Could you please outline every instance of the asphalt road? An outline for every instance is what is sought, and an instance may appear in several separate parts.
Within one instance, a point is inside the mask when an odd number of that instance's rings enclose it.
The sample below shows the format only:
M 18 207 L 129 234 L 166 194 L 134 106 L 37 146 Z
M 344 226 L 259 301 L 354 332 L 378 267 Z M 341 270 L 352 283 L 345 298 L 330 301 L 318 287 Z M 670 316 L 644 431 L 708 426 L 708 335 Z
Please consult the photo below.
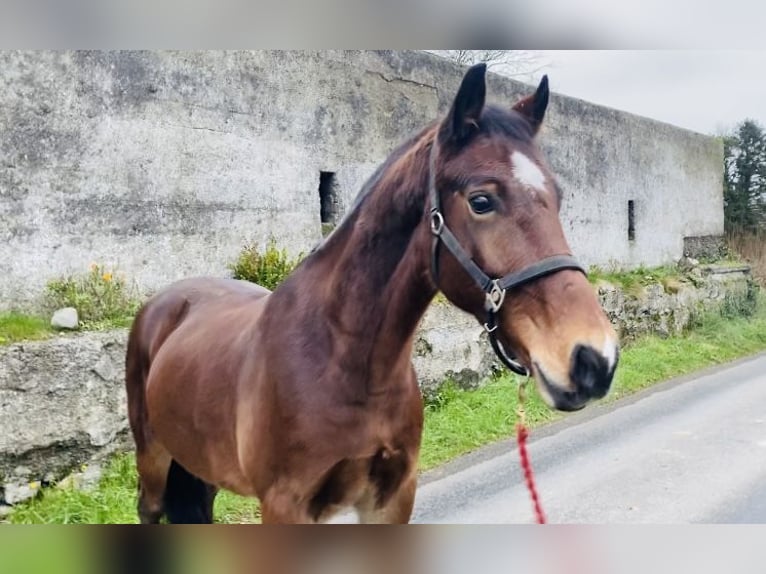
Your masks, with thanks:
M 681 379 L 674 380 L 607 407 L 592 406 L 551 426 L 533 432 L 528 446 L 542 501 L 549 523 L 592 524 L 657 523 L 766 523 L 766 354 Z M 515 442 L 510 441 L 484 449 L 423 477 L 416 500 L 413 523 L 530 523 L 534 521 L 531 503 L 521 475 Z

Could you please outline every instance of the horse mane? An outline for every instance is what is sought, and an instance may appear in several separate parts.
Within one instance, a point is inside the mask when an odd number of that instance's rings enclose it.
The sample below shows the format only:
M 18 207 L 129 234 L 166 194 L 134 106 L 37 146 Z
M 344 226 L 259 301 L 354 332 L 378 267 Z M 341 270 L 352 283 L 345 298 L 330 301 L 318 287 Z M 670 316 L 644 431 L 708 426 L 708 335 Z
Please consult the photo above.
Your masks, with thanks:
M 329 235 L 321 239 L 312 249 L 310 255 L 321 250 L 343 228 L 356 222 L 362 208 L 373 195 L 373 191 L 381 187 L 387 188 L 385 180 L 401 182 L 404 176 L 412 167 L 417 152 L 425 147 L 440 121 L 434 121 L 394 149 L 385 160 L 364 183 L 354 201 L 341 220 Z M 510 138 L 525 144 L 531 144 L 534 138 L 534 132 L 528 121 L 519 112 L 499 106 L 488 104 L 483 110 L 478 126 L 480 134 Z M 405 206 L 410 207 L 420 198 L 402 198 Z M 424 168 L 427 169 L 427 153 Z M 402 161 L 405 157 L 408 161 Z
M 495 105 L 489 104 L 484 108 L 479 121 L 479 131 L 486 134 L 507 137 L 526 144 L 531 144 L 534 138 L 534 132 L 532 127 L 528 120 L 522 115 L 514 110 Z
M 411 162 L 399 163 L 402 159 L 422 142 L 427 134 L 433 130 L 435 125 L 433 121 L 430 125 L 422 129 L 394 149 L 384 161 L 365 182 L 350 207 L 330 234 L 320 240 L 316 246 L 311 250 L 310 255 L 321 250 L 335 236 L 343 229 L 352 224 L 358 219 L 361 209 L 384 180 L 402 174 L 411 166 Z

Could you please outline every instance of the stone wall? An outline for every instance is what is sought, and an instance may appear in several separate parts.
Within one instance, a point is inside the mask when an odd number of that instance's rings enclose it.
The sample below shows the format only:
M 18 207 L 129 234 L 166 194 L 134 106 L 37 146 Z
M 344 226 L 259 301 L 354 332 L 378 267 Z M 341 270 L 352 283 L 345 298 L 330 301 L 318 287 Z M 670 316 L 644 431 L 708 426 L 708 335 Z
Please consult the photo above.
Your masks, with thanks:
M 694 236 L 684 237 L 683 257 L 713 261 L 721 259 L 727 254 L 727 248 L 725 240 L 722 235 L 709 235 L 705 236 Z
M 382 51 L 272 52 L 5 52 L 0 52 L 0 178 L 0 310 L 33 304 L 48 279 L 86 270 L 91 261 L 117 266 L 147 291 L 188 275 L 221 275 L 246 241 L 264 242 L 271 234 L 293 254 L 310 250 L 321 237 L 319 172 L 334 173 L 335 208 L 343 213 L 367 177 L 398 143 L 446 110 L 462 76 L 462 68 L 427 53 Z M 564 190 L 563 225 L 576 255 L 587 264 L 627 266 L 666 264 L 681 258 L 685 236 L 721 235 L 723 228 L 721 144 L 712 138 L 568 97 L 553 95 L 540 141 Z M 510 79 L 490 75 L 488 99 L 508 106 L 533 89 Z M 628 202 L 633 201 L 635 238 L 628 239 Z
M 34 481 L 51 482 L 86 463 L 127 447 L 131 444 L 127 422 L 127 411 L 124 388 L 124 371 L 126 332 L 119 331 L 106 333 L 88 333 L 57 337 L 48 341 L 29 342 L 0 347 L 0 470 L 6 502 L 13 503 L 32 494 L 28 484 Z
M 668 280 L 665 284 L 653 283 L 641 288 L 639 292 L 629 294 L 615 285 L 604 283 L 597 285 L 601 305 L 623 341 L 628 341 L 645 334 L 654 334 L 662 336 L 678 334 L 703 312 L 726 303 L 741 304 L 742 300 L 753 298 L 756 286 L 752 279 L 749 266 L 721 266 L 711 265 L 691 269 L 685 276 Z
M 28 485 L 32 481 L 52 482 L 86 462 L 96 461 L 108 454 L 129 447 L 132 442 L 128 432 L 124 383 L 124 361 L 127 332 L 122 330 L 108 333 L 86 333 L 61 336 L 51 340 L 0 346 L 0 494 L 0 500 L 12 503 L 35 493 Z M 628 294 L 609 284 L 596 285 L 603 306 L 625 339 L 652 332 L 664 335 L 681 330 L 695 313 L 718 306 L 728 297 L 746 295 L 749 287 L 749 268 L 700 268 L 690 275 L 693 281 L 648 286 L 637 296 Z M 498 366 L 481 328 L 474 318 L 447 304 L 437 302 L 432 305 L 418 330 L 413 359 L 424 394 L 432 393 L 447 378 L 465 387 L 475 387 Z

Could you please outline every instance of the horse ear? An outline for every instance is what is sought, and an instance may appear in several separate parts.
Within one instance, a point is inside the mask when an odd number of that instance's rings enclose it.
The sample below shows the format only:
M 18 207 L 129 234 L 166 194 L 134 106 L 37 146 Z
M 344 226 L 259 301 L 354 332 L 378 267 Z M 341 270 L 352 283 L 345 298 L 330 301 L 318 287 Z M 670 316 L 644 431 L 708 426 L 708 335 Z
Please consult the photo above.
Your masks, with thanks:
M 549 94 L 548 77 L 544 74 L 537 89 L 534 94 L 524 98 L 514 105 L 513 109 L 523 115 L 528 120 L 536 134 L 543 120 L 549 99 Z
M 481 63 L 470 67 L 464 76 L 449 113 L 444 121 L 440 130 L 441 139 L 445 141 L 452 140 L 459 142 L 464 140 L 478 128 L 478 121 L 485 104 L 486 88 L 486 63 Z

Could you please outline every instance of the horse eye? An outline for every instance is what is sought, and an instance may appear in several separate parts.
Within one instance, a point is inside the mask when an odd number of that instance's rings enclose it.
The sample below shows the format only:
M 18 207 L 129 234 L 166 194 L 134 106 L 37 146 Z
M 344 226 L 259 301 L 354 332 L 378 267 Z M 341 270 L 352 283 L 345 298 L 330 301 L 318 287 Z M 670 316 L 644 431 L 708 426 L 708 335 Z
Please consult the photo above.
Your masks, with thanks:
M 469 203 L 474 213 L 479 214 L 485 214 L 494 210 L 492 199 L 488 195 L 482 194 L 478 194 L 469 198 Z

